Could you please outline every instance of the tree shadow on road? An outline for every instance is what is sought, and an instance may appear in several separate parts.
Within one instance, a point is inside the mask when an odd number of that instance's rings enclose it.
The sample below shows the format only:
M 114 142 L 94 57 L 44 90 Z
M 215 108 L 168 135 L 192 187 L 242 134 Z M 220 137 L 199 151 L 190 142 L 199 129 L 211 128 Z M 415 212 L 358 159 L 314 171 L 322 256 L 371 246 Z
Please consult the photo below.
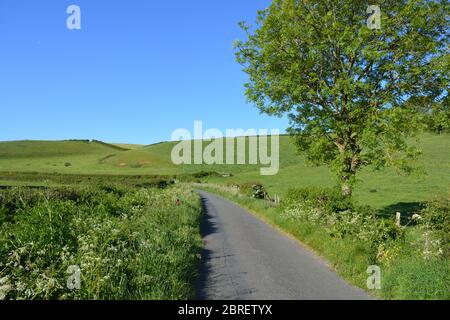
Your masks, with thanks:
M 209 267 L 208 262 L 211 258 L 211 251 L 207 249 L 203 246 L 201 253 L 201 261 L 199 269 L 199 273 L 195 288 L 196 292 L 194 297 L 198 300 L 205 300 L 208 298 L 207 293 L 207 285 L 209 276 L 211 271 Z M 200 226 L 200 230 L 202 238 L 203 239 L 209 235 L 213 234 L 217 232 L 216 224 L 212 216 L 207 209 L 207 205 L 208 199 L 201 197 L 202 214 L 202 218 Z

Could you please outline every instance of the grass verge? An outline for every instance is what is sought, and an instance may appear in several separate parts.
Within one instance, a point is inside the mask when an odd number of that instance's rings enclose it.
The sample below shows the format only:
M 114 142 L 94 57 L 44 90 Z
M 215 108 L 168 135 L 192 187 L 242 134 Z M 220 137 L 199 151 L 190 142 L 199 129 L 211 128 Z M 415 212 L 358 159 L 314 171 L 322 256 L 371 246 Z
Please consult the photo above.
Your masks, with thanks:
M 20 188 L 0 191 L 0 299 L 84 299 L 93 300 L 188 299 L 194 296 L 194 286 L 200 257 L 201 241 L 199 226 L 201 207 L 198 195 L 189 189 L 172 187 L 164 190 L 156 189 L 136 189 L 108 186 L 37 190 Z

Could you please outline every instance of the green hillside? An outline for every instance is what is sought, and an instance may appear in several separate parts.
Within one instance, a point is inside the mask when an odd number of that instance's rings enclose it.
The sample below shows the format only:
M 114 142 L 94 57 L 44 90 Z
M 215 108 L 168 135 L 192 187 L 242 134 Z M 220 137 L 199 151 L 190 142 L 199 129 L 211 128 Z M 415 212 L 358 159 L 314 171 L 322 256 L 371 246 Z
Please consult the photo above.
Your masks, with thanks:
M 358 183 L 355 192 L 356 199 L 363 203 L 366 203 L 378 208 L 387 208 L 393 210 L 417 206 L 421 202 L 442 194 L 450 196 L 450 135 L 442 135 L 422 134 L 417 142 L 413 142 L 423 153 L 417 162 L 417 166 L 423 168 L 425 172 L 419 175 L 406 176 L 391 168 L 378 171 L 368 168 L 364 169 L 358 177 Z M 336 186 L 336 180 L 327 167 L 314 167 L 307 164 L 301 156 L 290 157 L 294 152 L 293 145 L 286 140 L 281 145 L 281 158 L 286 157 L 282 162 L 279 174 L 275 176 L 262 176 L 256 171 L 245 172 L 227 179 L 229 183 L 241 183 L 251 181 L 257 181 L 263 183 L 270 192 L 283 196 L 290 189 L 296 187 L 321 186 Z M 210 182 L 220 182 L 224 179 L 210 178 Z
M 33 172 L 75 174 L 152 175 L 170 175 L 196 173 L 203 171 L 225 173 L 231 173 L 232 177 L 225 178 L 217 177 L 207 178 L 210 182 L 231 184 L 252 181 L 258 181 L 266 185 L 270 193 L 283 196 L 290 188 L 304 186 L 331 186 L 335 184 L 335 180 L 326 167 L 313 167 L 306 163 L 303 156 L 297 154 L 289 136 L 280 136 L 280 173 L 274 176 L 260 176 L 260 166 L 248 165 L 187 165 L 175 166 L 171 161 L 170 154 L 176 142 L 169 142 L 145 146 L 135 146 L 130 148 L 125 145 L 110 145 L 97 142 L 75 141 L 61 141 L 57 142 L 33 141 L 0 142 L 0 172 Z M 450 135 L 439 135 L 423 134 L 417 143 L 423 154 L 417 164 L 426 169 L 426 175 L 415 177 L 402 176 L 393 169 L 387 169 L 380 172 L 374 172 L 368 168 L 359 175 L 359 183 L 355 194 L 357 199 L 379 208 L 402 203 L 411 205 L 428 199 L 434 195 L 449 193 L 450 179 Z
M 147 146 L 120 144 L 104 144 L 96 142 L 74 141 L 16 141 L 14 142 L 0 142 L 0 171 L 33 172 L 85 174 L 134 174 L 138 175 L 145 174 L 171 174 L 194 173 L 202 171 L 213 171 L 229 173 L 259 172 L 259 165 L 196 165 L 187 165 L 175 166 L 171 160 L 171 151 L 177 142 L 166 142 Z M 289 137 L 283 135 L 280 139 L 280 156 L 281 166 L 285 167 L 295 164 L 299 159 Z M 204 147 L 209 143 L 203 142 Z M 66 166 L 69 162 L 71 166 Z
M 83 141 L 79 141 L 24 141 L 0 142 L 0 159 L 40 158 L 60 157 L 83 154 L 101 154 L 109 151 L 116 150 L 111 146 L 97 142 Z
M 0 142 L 0 171 L 31 172 L 47 172 L 70 173 L 89 173 L 101 164 L 102 160 L 108 157 L 113 156 L 126 150 L 117 146 L 94 141 L 74 140 L 72 141 L 24 141 Z
M 125 170 L 131 168 L 141 168 L 143 172 L 152 173 L 164 173 L 168 174 L 187 173 L 194 173 L 202 171 L 214 171 L 222 173 L 230 173 L 259 172 L 259 165 L 192 165 L 186 165 L 174 166 L 171 160 L 171 153 L 173 148 L 178 142 L 166 142 L 147 146 L 147 147 L 118 154 L 105 160 L 106 164 Z M 296 152 L 291 140 L 289 136 L 280 136 L 280 161 L 283 168 L 297 163 L 300 159 Z M 248 160 L 249 143 L 249 139 L 246 138 L 246 157 Z M 206 147 L 209 143 L 203 141 L 203 147 Z M 225 141 L 221 140 L 225 151 Z M 191 160 L 193 161 L 193 154 Z

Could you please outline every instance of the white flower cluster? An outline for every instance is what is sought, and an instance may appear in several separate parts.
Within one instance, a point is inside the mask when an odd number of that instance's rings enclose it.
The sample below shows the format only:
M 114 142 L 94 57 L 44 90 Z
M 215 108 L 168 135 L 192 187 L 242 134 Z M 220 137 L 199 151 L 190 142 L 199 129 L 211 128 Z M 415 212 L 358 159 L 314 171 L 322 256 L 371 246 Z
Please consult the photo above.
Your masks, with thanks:
M 425 260 L 429 260 L 442 257 L 444 253 L 441 240 L 439 238 L 435 238 L 435 236 L 433 232 L 428 230 L 423 233 L 422 238 L 423 246 L 422 255 Z
M 2 278 L 0 278 L 0 300 L 4 300 L 6 297 L 9 291 L 11 291 L 12 287 L 9 282 L 9 278 L 10 277 L 6 276 Z
M 322 226 L 331 236 L 343 237 L 350 236 L 353 241 L 377 241 L 377 239 L 389 238 L 388 232 L 392 230 L 385 228 L 382 222 L 371 214 L 362 213 L 354 210 L 346 210 L 338 212 L 330 212 L 323 208 L 314 205 L 308 200 L 304 201 L 300 201 L 284 209 L 281 216 L 289 220 L 306 222 L 315 225 Z

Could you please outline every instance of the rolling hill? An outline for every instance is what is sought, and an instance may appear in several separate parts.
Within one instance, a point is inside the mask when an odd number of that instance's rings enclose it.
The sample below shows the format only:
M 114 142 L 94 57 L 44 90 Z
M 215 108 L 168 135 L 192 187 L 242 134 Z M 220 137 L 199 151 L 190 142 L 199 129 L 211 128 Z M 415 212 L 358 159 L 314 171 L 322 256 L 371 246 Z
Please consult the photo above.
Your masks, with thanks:
M 39 172 L 78 173 L 85 173 L 89 174 L 96 166 L 100 166 L 101 161 L 104 159 L 125 151 L 126 149 L 116 146 L 96 141 L 74 140 L 69 141 L 22 141 L 0 142 L 0 171 L 29 172 Z
M 152 175 L 171 175 L 197 173 L 203 171 L 208 172 L 231 173 L 231 177 L 226 178 L 216 177 L 207 178 L 210 182 L 221 183 L 239 183 L 251 181 L 259 181 L 267 187 L 269 192 L 284 195 L 291 187 L 310 186 L 333 186 L 336 182 L 326 167 L 313 167 L 307 164 L 303 156 L 297 154 L 289 136 L 280 136 L 280 173 L 274 176 L 261 176 L 259 172 L 260 165 L 187 165 L 175 166 L 171 161 L 171 152 L 176 142 L 167 142 L 147 146 L 106 144 L 96 141 L 26 141 L 0 142 L 0 172 L 32 172 L 74 174 Z M 378 207 L 404 203 L 411 204 L 426 200 L 436 194 L 449 193 L 450 179 L 450 135 L 441 135 L 423 134 L 416 143 L 423 151 L 423 155 L 417 163 L 426 170 L 426 175 L 410 177 L 403 176 L 391 168 L 376 173 L 367 168 L 360 174 L 356 197 L 362 201 Z

